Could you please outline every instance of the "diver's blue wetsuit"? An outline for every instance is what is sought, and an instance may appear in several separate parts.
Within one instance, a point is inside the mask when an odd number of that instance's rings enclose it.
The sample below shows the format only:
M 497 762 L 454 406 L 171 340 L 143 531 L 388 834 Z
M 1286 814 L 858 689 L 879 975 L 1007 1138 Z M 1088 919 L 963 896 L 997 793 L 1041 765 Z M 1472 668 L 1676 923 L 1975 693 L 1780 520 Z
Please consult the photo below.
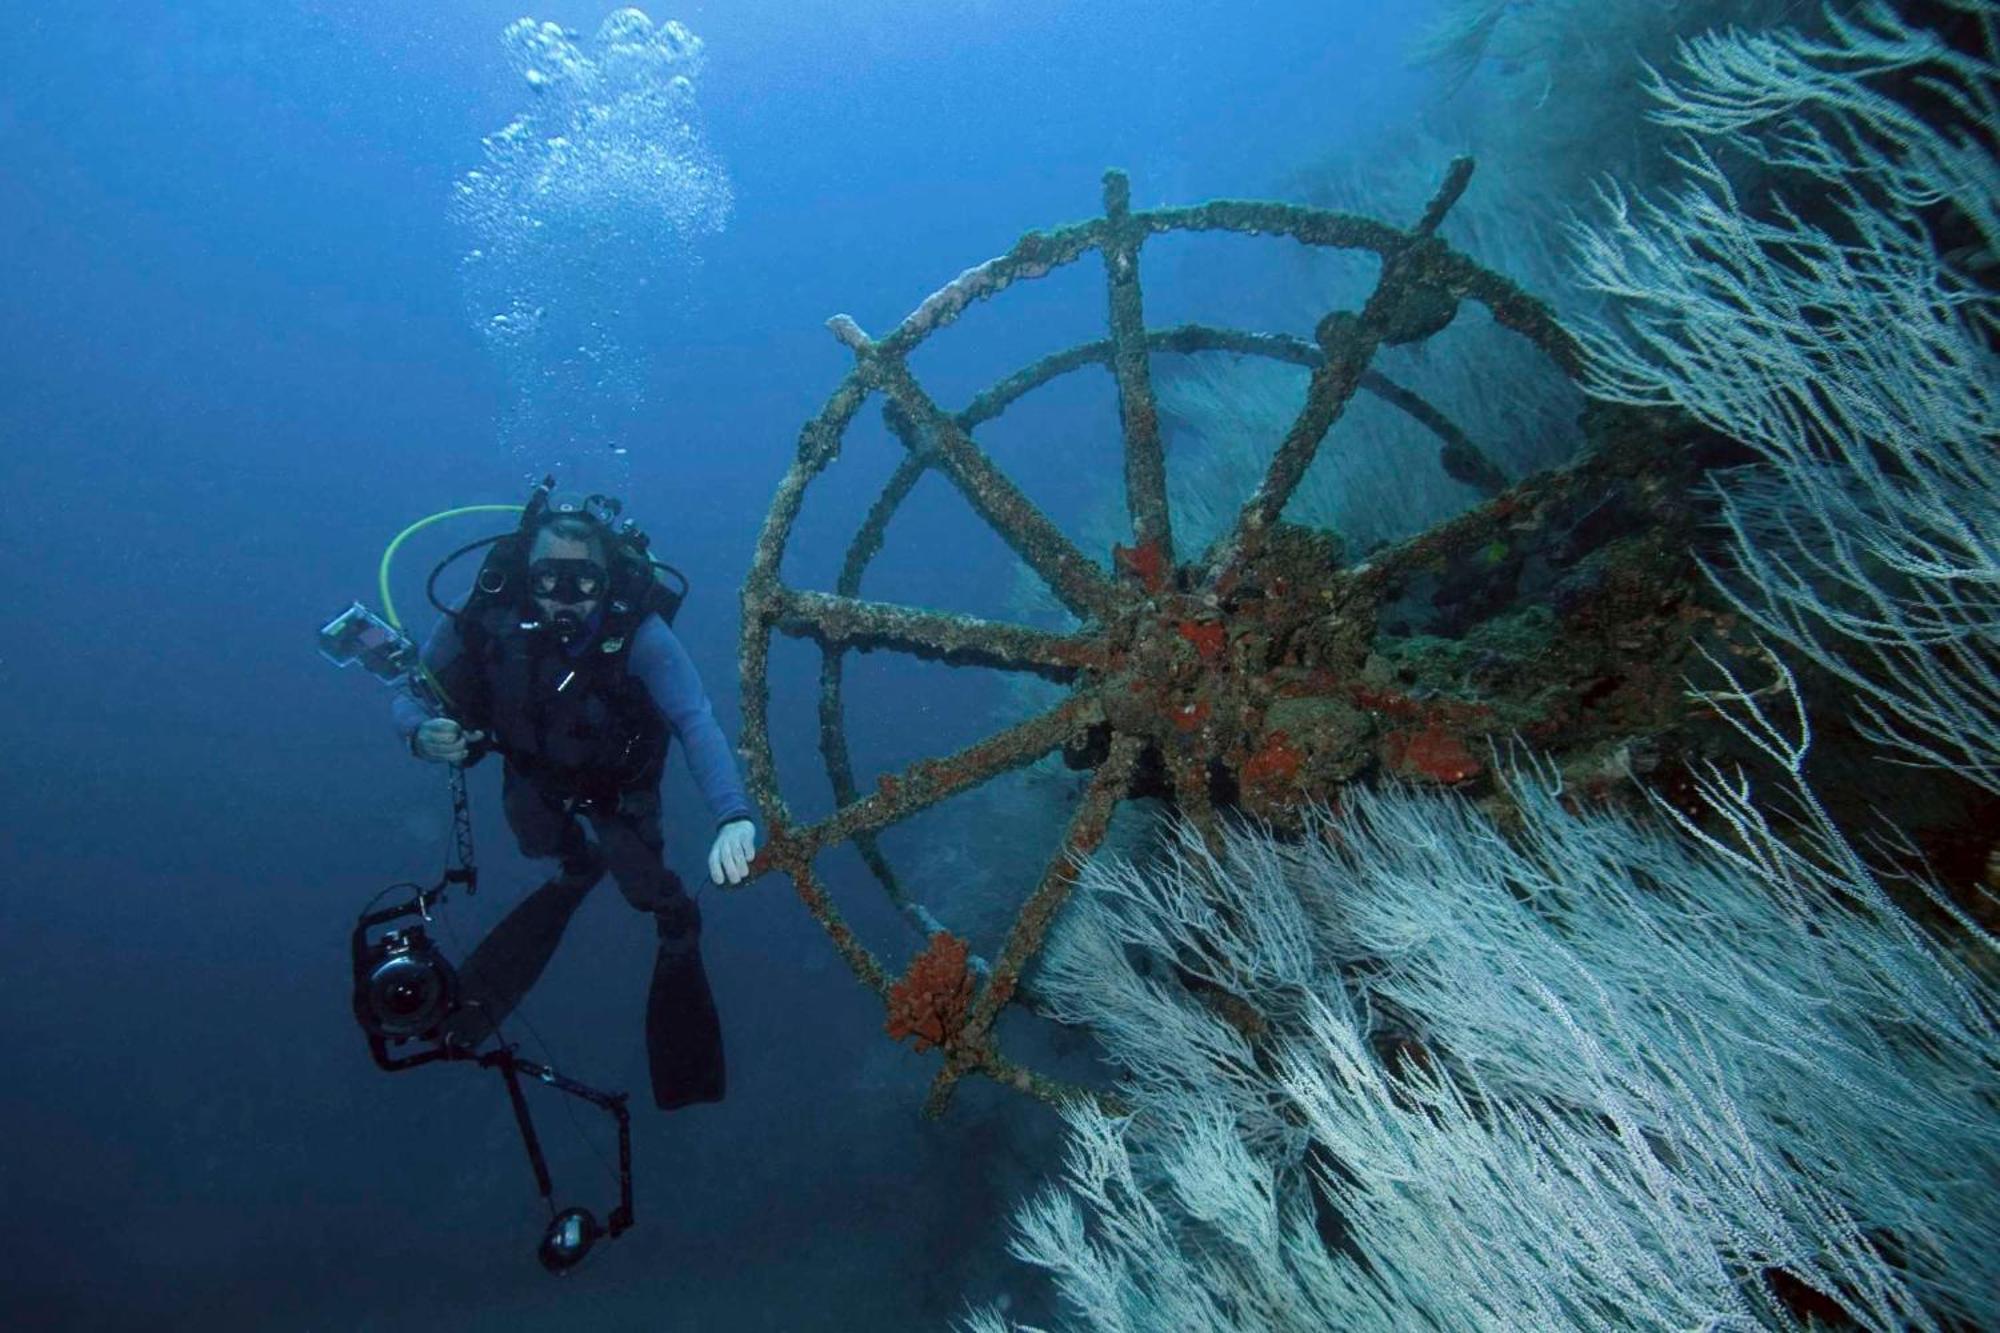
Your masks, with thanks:
M 512 1010 L 543 970 L 574 911 L 607 868 L 632 906 L 655 915 L 660 940 L 647 1010 L 647 1039 L 656 1103 L 665 1108 L 721 1099 L 725 1082 L 719 1028 L 699 952 L 700 912 L 664 859 L 658 786 L 663 750 L 636 781 L 586 795 L 548 770 L 507 755 L 503 779 L 505 814 L 524 856 L 561 858 L 562 870 L 513 909 L 478 946 L 460 969 L 467 1005 L 451 1028 L 457 1041 L 476 1046 Z M 686 648 L 662 619 L 652 614 L 632 632 L 624 674 L 641 684 L 671 736 L 678 736 L 715 825 L 753 817 L 732 756 Z M 456 623 L 447 617 L 423 648 L 425 665 L 449 687 L 480 667 L 468 659 Z M 407 747 L 419 725 L 438 714 L 415 696 L 402 694 L 392 703 L 394 721 Z M 593 622 L 568 645 L 549 645 L 583 667 L 599 647 L 599 625 Z M 589 821 L 596 845 L 586 837 L 579 816 Z
M 688 766 L 717 826 L 753 816 L 739 778 L 732 752 L 717 723 L 693 662 L 673 630 L 656 615 L 644 620 L 634 635 L 626 670 L 644 684 L 656 707 L 685 749 Z M 450 675 L 463 650 L 454 620 L 443 619 L 423 647 L 425 665 L 441 679 Z M 418 725 L 437 714 L 408 693 L 395 696 L 392 710 L 398 731 L 407 747 Z M 596 646 L 596 627 L 592 624 L 567 650 L 571 657 L 579 657 Z

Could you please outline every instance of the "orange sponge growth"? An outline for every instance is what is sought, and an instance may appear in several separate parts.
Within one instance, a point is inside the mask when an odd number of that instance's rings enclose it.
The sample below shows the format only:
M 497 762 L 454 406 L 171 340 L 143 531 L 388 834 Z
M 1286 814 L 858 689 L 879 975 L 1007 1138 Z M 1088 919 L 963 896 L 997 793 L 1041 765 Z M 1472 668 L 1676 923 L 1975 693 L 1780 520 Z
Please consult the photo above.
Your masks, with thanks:
M 942 931 L 933 934 L 925 950 L 913 960 L 907 973 L 890 990 L 886 1030 L 892 1039 L 913 1038 L 915 1049 L 922 1051 L 952 1042 L 962 1030 L 974 988 L 967 970 L 968 946 L 964 941 Z
M 1383 753 L 1389 767 L 1407 776 L 1421 776 L 1443 784 L 1452 784 L 1480 774 L 1482 767 L 1460 738 L 1437 722 L 1419 731 L 1408 730 L 1393 732 L 1384 740 Z
M 1113 547 L 1114 566 L 1121 573 L 1135 576 L 1148 593 L 1157 593 L 1165 586 L 1167 573 L 1165 557 L 1157 541 L 1149 540 L 1130 548 L 1118 544 Z

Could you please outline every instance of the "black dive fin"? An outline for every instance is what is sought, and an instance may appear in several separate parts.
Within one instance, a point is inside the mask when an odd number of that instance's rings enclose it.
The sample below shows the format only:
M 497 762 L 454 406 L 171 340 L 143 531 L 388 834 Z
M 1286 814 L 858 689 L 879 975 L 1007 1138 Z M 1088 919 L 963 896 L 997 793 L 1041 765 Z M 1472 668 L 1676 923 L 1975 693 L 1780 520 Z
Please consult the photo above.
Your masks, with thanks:
M 482 1043 L 509 1015 L 542 974 L 577 909 L 604 872 L 601 864 L 595 864 L 571 874 L 557 875 L 526 896 L 497 923 L 458 970 L 464 1005 L 449 1021 L 446 1029 L 454 1042 L 469 1049 Z
M 659 1109 L 670 1110 L 697 1103 L 721 1101 L 725 1094 L 725 1067 L 721 1031 L 706 972 L 695 939 L 662 940 L 656 958 L 647 1004 L 646 1039 L 654 1100 Z

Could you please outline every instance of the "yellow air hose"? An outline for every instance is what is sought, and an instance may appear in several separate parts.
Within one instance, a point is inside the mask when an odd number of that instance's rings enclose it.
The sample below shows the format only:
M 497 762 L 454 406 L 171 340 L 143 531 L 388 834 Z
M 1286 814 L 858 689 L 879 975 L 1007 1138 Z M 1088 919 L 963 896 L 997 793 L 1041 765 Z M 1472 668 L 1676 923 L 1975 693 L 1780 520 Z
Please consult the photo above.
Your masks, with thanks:
M 378 566 L 378 592 L 387 622 L 400 633 L 403 627 L 391 596 L 389 576 L 394 557 L 403 543 L 417 533 L 439 522 L 463 516 L 487 513 L 521 514 L 525 506 L 517 504 L 484 504 L 454 508 L 434 513 L 407 526 L 386 546 Z M 439 699 L 449 704 L 449 698 L 428 667 L 419 662 L 419 668 Z

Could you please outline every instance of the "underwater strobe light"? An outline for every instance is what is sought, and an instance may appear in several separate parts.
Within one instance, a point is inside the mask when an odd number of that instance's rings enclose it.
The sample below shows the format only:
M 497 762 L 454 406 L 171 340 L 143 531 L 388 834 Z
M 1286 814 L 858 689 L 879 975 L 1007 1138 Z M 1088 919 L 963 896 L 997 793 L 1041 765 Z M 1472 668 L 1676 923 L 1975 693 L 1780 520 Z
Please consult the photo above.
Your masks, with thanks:
M 555 1216 L 546 1230 L 538 1251 L 538 1258 L 544 1268 L 552 1274 L 561 1275 L 582 1261 L 604 1230 L 588 1210 L 580 1207 L 571 1207 Z

